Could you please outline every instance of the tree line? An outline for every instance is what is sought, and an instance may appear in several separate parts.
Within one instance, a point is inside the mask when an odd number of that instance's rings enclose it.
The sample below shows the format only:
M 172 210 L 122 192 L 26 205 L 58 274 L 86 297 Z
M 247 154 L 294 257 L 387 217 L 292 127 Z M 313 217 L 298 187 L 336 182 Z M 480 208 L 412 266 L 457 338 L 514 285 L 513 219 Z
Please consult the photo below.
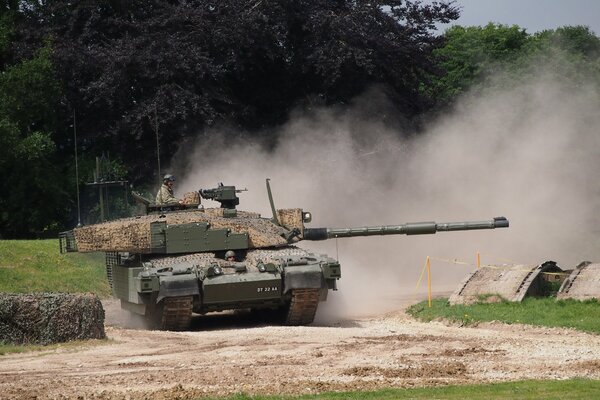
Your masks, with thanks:
M 600 39 L 586 27 L 565 27 L 532 34 L 517 26 L 453 27 L 442 33 L 435 31 L 436 24 L 454 22 L 460 15 L 455 3 L 443 1 L 426 4 L 416 1 L 345 1 L 221 0 L 217 2 L 194 0 L 17 1 L 0 1 L 0 229 L 2 237 L 33 237 L 71 227 L 76 221 L 76 185 L 74 155 L 74 132 L 78 135 L 80 183 L 93 181 L 96 155 L 110 155 L 110 161 L 103 164 L 114 180 L 126 178 L 139 185 L 157 181 L 152 174 L 156 147 L 155 129 L 159 129 L 161 153 L 174 154 L 180 144 L 224 122 L 249 136 L 259 135 L 275 142 L 274 129 L 285 122 L 292 110 L 316 107 L 343 107 L 372 86 L 380 87 L 411 130 L 418 132 L 420 123 L 429 113 L 449 107 L 463 94 L 495 85 L 488 71 L 503 68 L 520 80 L 536 72 L 531 70 L 531 59 L 564 55 L 566 69 L 587 71 L 600 83 Z

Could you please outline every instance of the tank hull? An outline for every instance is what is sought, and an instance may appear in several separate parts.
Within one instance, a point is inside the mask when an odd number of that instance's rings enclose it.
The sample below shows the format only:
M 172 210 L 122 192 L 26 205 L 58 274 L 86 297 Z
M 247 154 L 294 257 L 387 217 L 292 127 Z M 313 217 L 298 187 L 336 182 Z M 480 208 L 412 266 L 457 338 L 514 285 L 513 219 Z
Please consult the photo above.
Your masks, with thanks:
M 336 288 L 336 281 L 341 275 L 340 265 L 335 260 L 325 256 L 313 254 L 293 246 L 283 249 L 271 249 L 251 250 L 246 253 L 242 262 L 227 262 L 209 253 L 188 254 L 180 257 L 150 257 L 139 254 L 107 253 L 107 270 L 114 297 L 120 300 L 122 308 L 145 317 L 154 328 L 169 330 L 184 330 L 189 328 L 192 313 L 202 314 L 219 311 L 248 309 L 257 310 L 268 310 L 280 314 L 283 324 L 296 325 L 308 324 L 313 321 L 319 301 L 326 301 L 328 290 Z

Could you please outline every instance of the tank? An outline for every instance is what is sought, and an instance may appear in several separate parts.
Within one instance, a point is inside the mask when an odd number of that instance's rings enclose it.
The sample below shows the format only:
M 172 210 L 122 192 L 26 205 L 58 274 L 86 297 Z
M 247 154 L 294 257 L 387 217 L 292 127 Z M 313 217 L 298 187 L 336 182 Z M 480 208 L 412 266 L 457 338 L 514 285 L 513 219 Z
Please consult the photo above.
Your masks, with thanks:
M 337 290 L 337 282 L 341 277 L 341 264 L 334 258 L 316 254 L 296 246 L 298 242 L 360 236 L 434 234 L 440 231 L 453 231 L 504 228 L 510 224 L 504 216 L 482 221 L 441 223 L 425 222 L 337 229 L 304 227 L 313 220 L 311 213 L 301 209 L 276 209 L 268 180 L 267 190 L 272 212 L 272 218 L 261 217 L 258 213 L 238 210 L 240 189 L 224 185 L 185 194 L 184 204 L 168 205 L 155 204 L 134 192 L 134 197 L 144 205 L 144 215 L 76 228 L 60 234 L 60 252 L 105 252 L 107 276 L 114 296 L 119 299 L 122 308 L 145 317 L 154 328 L 166 330 L 189 330 L 193 313 L 203 314 L 228 310 L 248 309 L 266 312 L 288 325 L 305 325 L 313 322 L 320 301 L 326 301 L 329 290 Z M 202 208 L 201 199 L 209 199 L 220 203 L 220 208 Z

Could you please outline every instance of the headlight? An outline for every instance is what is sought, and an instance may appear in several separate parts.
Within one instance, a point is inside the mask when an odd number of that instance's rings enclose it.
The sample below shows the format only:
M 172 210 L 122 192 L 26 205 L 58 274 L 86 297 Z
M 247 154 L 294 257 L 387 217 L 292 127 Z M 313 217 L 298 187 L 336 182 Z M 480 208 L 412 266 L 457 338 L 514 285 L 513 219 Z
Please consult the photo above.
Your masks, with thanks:
M 206 275 L 210 277 L 211 276 L 221 275 L 223 272 L 222 268 L 220 266 L 216 265 L 211 265 L 206 271 Z
M 303 212 L 302 214 L 302 218 L 304 223 L 308 223 L 312 221 L 312 214 L 309 212 Z

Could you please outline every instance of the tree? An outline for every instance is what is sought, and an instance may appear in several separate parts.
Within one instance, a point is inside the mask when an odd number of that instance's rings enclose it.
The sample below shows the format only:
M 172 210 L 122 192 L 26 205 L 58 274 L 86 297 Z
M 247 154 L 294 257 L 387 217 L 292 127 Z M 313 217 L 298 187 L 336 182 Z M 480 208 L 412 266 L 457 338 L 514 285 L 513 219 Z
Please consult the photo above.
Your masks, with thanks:
M 446 71 L 445 75 L 432 78 L 432 84 L 424 89 L 432 96 L 436 98 L 443 104 L 450 102 L 463 93 L 468 91 L 472 96 L 484 91 L 511 85 L 516 86 L 536 78 L 543 72 L 575 87 L 587 85 L 591 82 L 600 83 L 600 39 L 586 27 L 579 26 L 558 28 L 529 35 L 521 27 L 489 24 L 484 27 L 469 27 L 455 26 L 446 31 L 446 44 L 434 52 L 442 59 L 441 65 Z
M 45 37 L 54 37 L 53 59 L 66 92 L 65 108 L 77 110 L 82 134 L 93 140 L 98 148 L 129 159 L 136 179 L 148 178 L 152 158 L 143 156 L 154 153 L 154 131 L 156 123 L 161 133 L 161 148 L 164 154 L 174 154 L 180 144 L 220 121 L 231 123 L 243 130 L 254 132 L 283 123 L 294 107 L 345 104 L 373 84 L 383 85 L 400 113 L 409 119 L 427 109 L 432 102 L 418 90 L 421 82 L 437 71 L 432 51 L 442 42 L 431 32 L 436 22 L 449 22 L 459 16 L 455 5 L 443 2 L 424 5 L 417 1 L 306 1 L 260 0 L 244 1 L 224 0 L 212 3 L 197 1 L 145 1 L 71 2 L 56 0 L 27 8 L 20 26 L 21 43 L 37 44 Z M 142 155 L 131 160 L 131 153 Z
M 553 75 L 557 79 L 568 84 L 573 88 L 582 88 L 594 85 L 600 90 L 600 38 L 584 26 L 568 26 L 550 30 L 546 30 L 535 34 L 530 37 L 524 53 L 515 69 L 513 75 L 517 82 L 521 79 L 534 76 L 540 72 L 540 67 L 547 74 Z
M 0 188 L 3 195 L 0 199 L 0 231 L 9 236 L 22 237 L 57 228 L 64 212 L 67 199 L 57 157 L 56 146 L 53 138 L 55 122 L 53 106 L 57 101 L 59 90 L 49 58 L 50 48 L 45 46 L 35 58 L 26 60 L 6 68 L 0 76 L 0 174 L 2 178 Z
M 467 90 L 473 90 L 475 85 L 481 84 L 490 73 L 508 63 L 513 62 L 518 58 L 528 39 L 528 34 L 521 28 L 516 25 L 510 26 L 490 23 L 484 27 L 478 26 L 465 27 L 457 25 L 448 29 L 445 34 L 446 44 L 435 50 L 435 54 L 441 58 L 441 66 L 447 73 L 439 77 L 433 77 L 431 86 L 427 88 L 431 96 L 442 102 L 448 101 Z
M 155 128 L 159 130 L 163 162 L 189 140 L 204 134 L 206 128 L 223 122 L 248 135 L 266 135 L 285 122 L 292 110 L 317 105 L 343 107 L 371 86 L 380 86 L 394 103 L 397 113 L 409 120 L 431 107 L 433 102 L 419 86 L 440 72 L 433 50 L 443 43 L 434 33 L 435 24 L 456 19 L 459 13 L 452 2 L 435 2 L 424 5 L 420 1 L 258 0 L 206 2 L 199 0 L 139 0 L 69 1 L 7 0 L 0 3 L 0 146 L 0 171 L 5 177 L 0 190 L 8 194 L 0 199 L 0 230 L 12 236 L 24 236 L 64 226 L 73 214 L 75 192 L 72 131 L 75 114 L 83 169 L 99 154 L 110 153 L 114 162 L 127 168 L 128 178 L 138 185 L 154 180 Z M 90 172 L 80 171 L 80 178 Z

